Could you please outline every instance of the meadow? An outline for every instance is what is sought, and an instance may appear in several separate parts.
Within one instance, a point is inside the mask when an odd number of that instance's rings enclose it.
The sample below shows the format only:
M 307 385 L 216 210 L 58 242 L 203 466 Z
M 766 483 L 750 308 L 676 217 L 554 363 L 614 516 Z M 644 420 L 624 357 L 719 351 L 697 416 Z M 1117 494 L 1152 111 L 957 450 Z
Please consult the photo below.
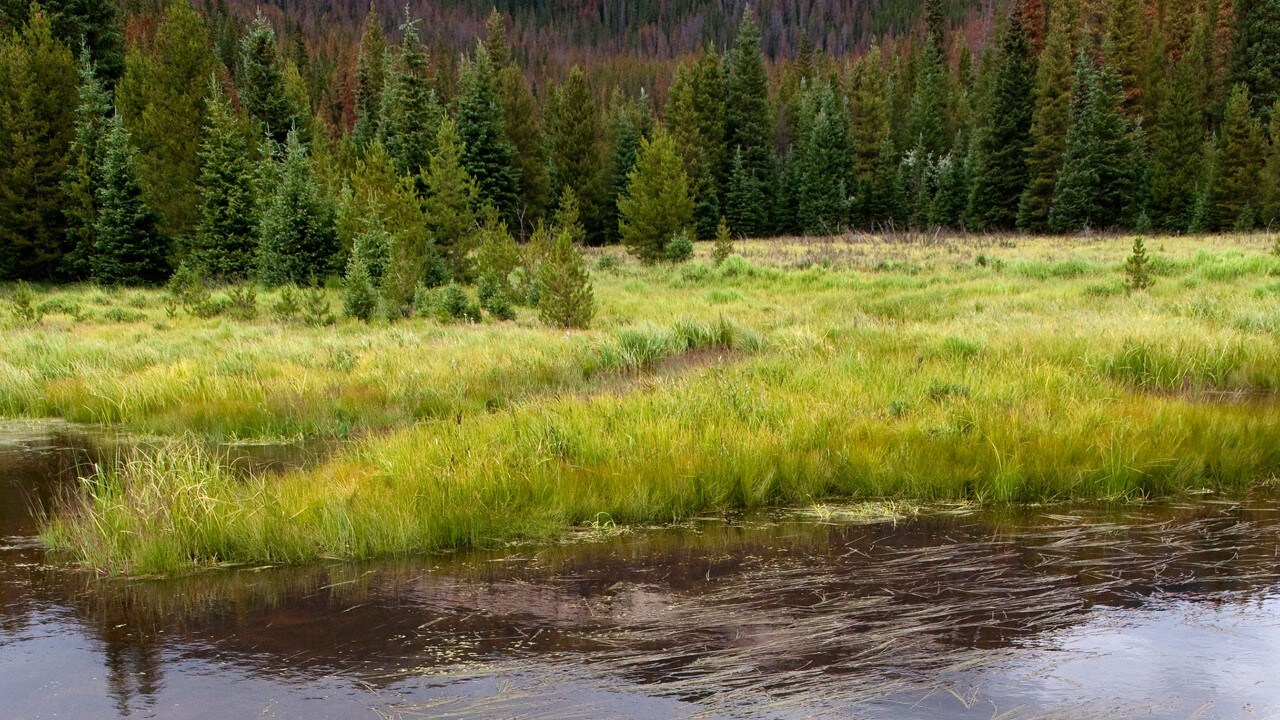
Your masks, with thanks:
M 705 514 L 783 505 L 814 505 L 833 498 L 979 501 L 1126 500 L 1211 491 L 1236 494 L 1273 489 L 1280 471 L 1280 262 L 1270 236 L 1148 237 L 1154 286 L 1130 293 L 1122 270 L 1133 238 L 847 237 L 746 242 L 719 267 L 704 246 L 689 264 L 643 266 L 608 248 L 591 257 L 598 313 L 590 331 L 546 329 L 526 307 L 513 323 L 443 324 L 433 319 L 311 327 L 271 317 L 272 295 L 258 294 L 258 319 L 202 318 L 175 311 L 162 291 L 73 287 L 38 290 L 39 324 L 9 320 L 0 347 L 0 416 L 59 417 L 166 439 L 88 479 L 45 519 L 44 540 L 89 567 L 110 574 L 171 575 L 211 566 L 425 553 L 464 547 L 553 540 L 572 528 L 675 522 Z M 210 442 L 317 437 L 351 438 L 321 465 L 278 475 L 246 476 L 227 467 Z

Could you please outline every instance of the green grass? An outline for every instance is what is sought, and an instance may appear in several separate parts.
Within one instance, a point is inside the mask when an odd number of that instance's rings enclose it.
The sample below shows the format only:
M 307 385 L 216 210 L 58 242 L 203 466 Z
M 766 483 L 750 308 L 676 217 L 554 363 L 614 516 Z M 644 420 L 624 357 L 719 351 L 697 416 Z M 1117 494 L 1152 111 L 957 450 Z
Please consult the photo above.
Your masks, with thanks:
M 45 539 L 92 568 L 122 574 L 175 574 L 210 565 L 393 555 L 552 537 L 603 517 L 620 524 L 676 521 L 709 511 L 820 502 L 831 497 L 999 501 L 1163 496 L 1204 487 L 1238 494 L 1280 473 L 1280 417 L 1273 397 L 1280 380 L 1280 295 L 1265 291 L 1275 266 L 1265 237 L 1153 238 L 1149 243 L 1165 269 L 1149 293 L 1097 292 L 1120 280 L 1128 239 L 1014 239 L 997 247 L 959 241 L 925 246 L 862 240 L 748 242 L 720 268 L 702 259 L 681 267 L 641 267 L 630 262 L 594 272 L 600 312 L 596 330 L 571 334 L 547 330 L 525 317 L 513 324 L 445 326 L 421 319 L 390 326 L 313 329 L 220 320 L 156 320 L 153 295 L 133 293 L 148 319 L 128 330 L 56 318 L 8 333 L 0 347 L 0 406 L 4 414 L 57 414 L 176 434 L 172 443 L 85 483 L 75 502 L 46 522 Z M 316 468 L 275 477 L 236 478 L 194 438 L 379 429 Z M 673 362 L 710 348 L 724 362 Z M 78 416 L 66 410 L 84 404 L 119 409 Z M 186 407 L 191 398 L 206 398 L 200 415 Z

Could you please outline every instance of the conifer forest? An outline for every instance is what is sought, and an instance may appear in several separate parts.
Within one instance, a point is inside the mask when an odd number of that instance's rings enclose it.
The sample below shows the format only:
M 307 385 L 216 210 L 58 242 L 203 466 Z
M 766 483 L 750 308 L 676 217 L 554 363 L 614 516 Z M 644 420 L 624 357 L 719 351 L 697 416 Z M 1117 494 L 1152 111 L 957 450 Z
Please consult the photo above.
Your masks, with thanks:
M 847 718 L 984 720 L 1280 717 L 1280 41 L 1278 0 L 0 0 L 0 716 L 19 718 Z

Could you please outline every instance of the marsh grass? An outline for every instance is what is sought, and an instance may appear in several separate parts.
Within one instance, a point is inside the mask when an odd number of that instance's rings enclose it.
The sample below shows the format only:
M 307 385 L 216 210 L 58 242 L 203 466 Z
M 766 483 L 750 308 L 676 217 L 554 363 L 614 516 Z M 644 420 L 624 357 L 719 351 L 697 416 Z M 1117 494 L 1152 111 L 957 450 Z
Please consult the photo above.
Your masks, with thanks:
M 0 414 L 47 414 L 218 438 L 391 430 L 356 442 L 318 468 L 247 480 L 227 472 L 190 438 L 124 465 L 109 478 L 83 485 L 77 501 L 47 523 L 46 540 L 93 567 L 118 574 L 171 574 L 211 564 L 370 557 L 553 538 L 607 518 L 612 527 L 678 521 L 704 514 L 784 505 L 810 507 L 830 500 L 1015 501 L 1078 498 L 1120 500 L 1206 489 L 1237 493 L 1280 473 L 1280 419 L 1274 395 L 1280 380 L 1280 294 L 1270 292 L 1278 266 L 1264 237 L 1151 238 L 1150 270 L 1163 280 L 1146 293 L 1125 294 L 1123 268 L 1131 238 L 982 240 L 900 244 L 877 238 L 745 242 L 717 267 L 705 246 L 683 267 L 644 267 L 625 260 L 594 275 L 599 313 L 591 332 L 547 330 L 528 316 L 504 324 L 443 325 L 430 319 L 371 325 L 345 321 L 332 328 L 183 318 L 170 330 L 107 327 L 54 317 L 39 328 L 15 327 L 0 345 Z M 690 366 L 681 374 L 651 373 L 667 359 L 708 349 L 732 349 L 733 362 Z M 639 374 L 645 383 L 593 393 L 612 378 Z M 142 292 L 140 312 L 157 315 L 160 302 Z M 84 306 L 99 289 L 69 292 Z

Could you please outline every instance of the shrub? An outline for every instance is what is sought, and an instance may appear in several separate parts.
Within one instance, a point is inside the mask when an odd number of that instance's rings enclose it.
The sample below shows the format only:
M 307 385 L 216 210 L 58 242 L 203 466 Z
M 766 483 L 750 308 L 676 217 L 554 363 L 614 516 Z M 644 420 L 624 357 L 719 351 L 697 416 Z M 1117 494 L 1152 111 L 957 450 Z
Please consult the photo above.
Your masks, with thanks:
M 713 251 L 713 258 L 715 266 L 720 266 L 733 254 L 734 246 L 731 234 L 725 218 L 722 215 L 717 226 Z
M 324 289 L 313 280 L 312 286 L 303 293 L 303 319 L 306 324 L 314 327 L 331 325 L 337 322 L 331 311 L 331 306 Z
M 343 296 L 343 303 L 344 313 L 349 317 L 354 318 L 366 323 L 370 321 L 378 307 L 379 298 L 365 261 L 358 255 L 353 255 L 352 260 L 349 264 Z
M 1139 236 L 1135 238 L 1132 251 L 1125 263 L 1124 269 L 1127 280 L 1127 284 L 1130 291 L 1139 291 L 1149 289 L 1154 282 L 1148 266 L 1148 260 L 1142 237 Z
M 676 263 L 680 263 L 688 260 L 694 253 L 694 246 L 692 235 L 687 228 L 676 233 L 667 245 L 665 253 L 668 260 Z
M 458 283 L 452 283 L 443 290 L 441 295 L 438 308 L 441 319 L 445 321 L 452 320 L 471 322 L 478 322 L 480 318 L 480 310 L 478 305 L 471 301 L 465 290 Z
M 42 310 L 36 306 L 34 302 L 35 298 L 34 294 L 26 283 L 19 283 L 10 299 L 11 312 L 17 321 L 24 324 L 38 324 L 42 317 Z
M 256 293 L 251 285 L 243 285 L 230 288 L 226 304 L 226 312 L 235 319 L 247 322 L 255 320 L 258 315 L 257 298 Z
M 509 289 L 486 274 L 481 276 L 477 286 L 477 294 L 481 308 L 497 319 L 505 321 L 515 319 L 515 310 L 509 293 Z
M 292 285 L 284 285 L 281 289 L 277 301 L 272 307 L 272 313 L 277 320 L 284 322 L 294 322 L 301 313 L 301 306 L 296 288 Z
M 565 328 L 584 328 L 588 326 L 595 311 L 594 292 L 583 257 L 567 232 L 561 231 L 556 237 L 545 260 L 541 263 L 539 277 L 539 307 L 542 320 L 549 325 Z

